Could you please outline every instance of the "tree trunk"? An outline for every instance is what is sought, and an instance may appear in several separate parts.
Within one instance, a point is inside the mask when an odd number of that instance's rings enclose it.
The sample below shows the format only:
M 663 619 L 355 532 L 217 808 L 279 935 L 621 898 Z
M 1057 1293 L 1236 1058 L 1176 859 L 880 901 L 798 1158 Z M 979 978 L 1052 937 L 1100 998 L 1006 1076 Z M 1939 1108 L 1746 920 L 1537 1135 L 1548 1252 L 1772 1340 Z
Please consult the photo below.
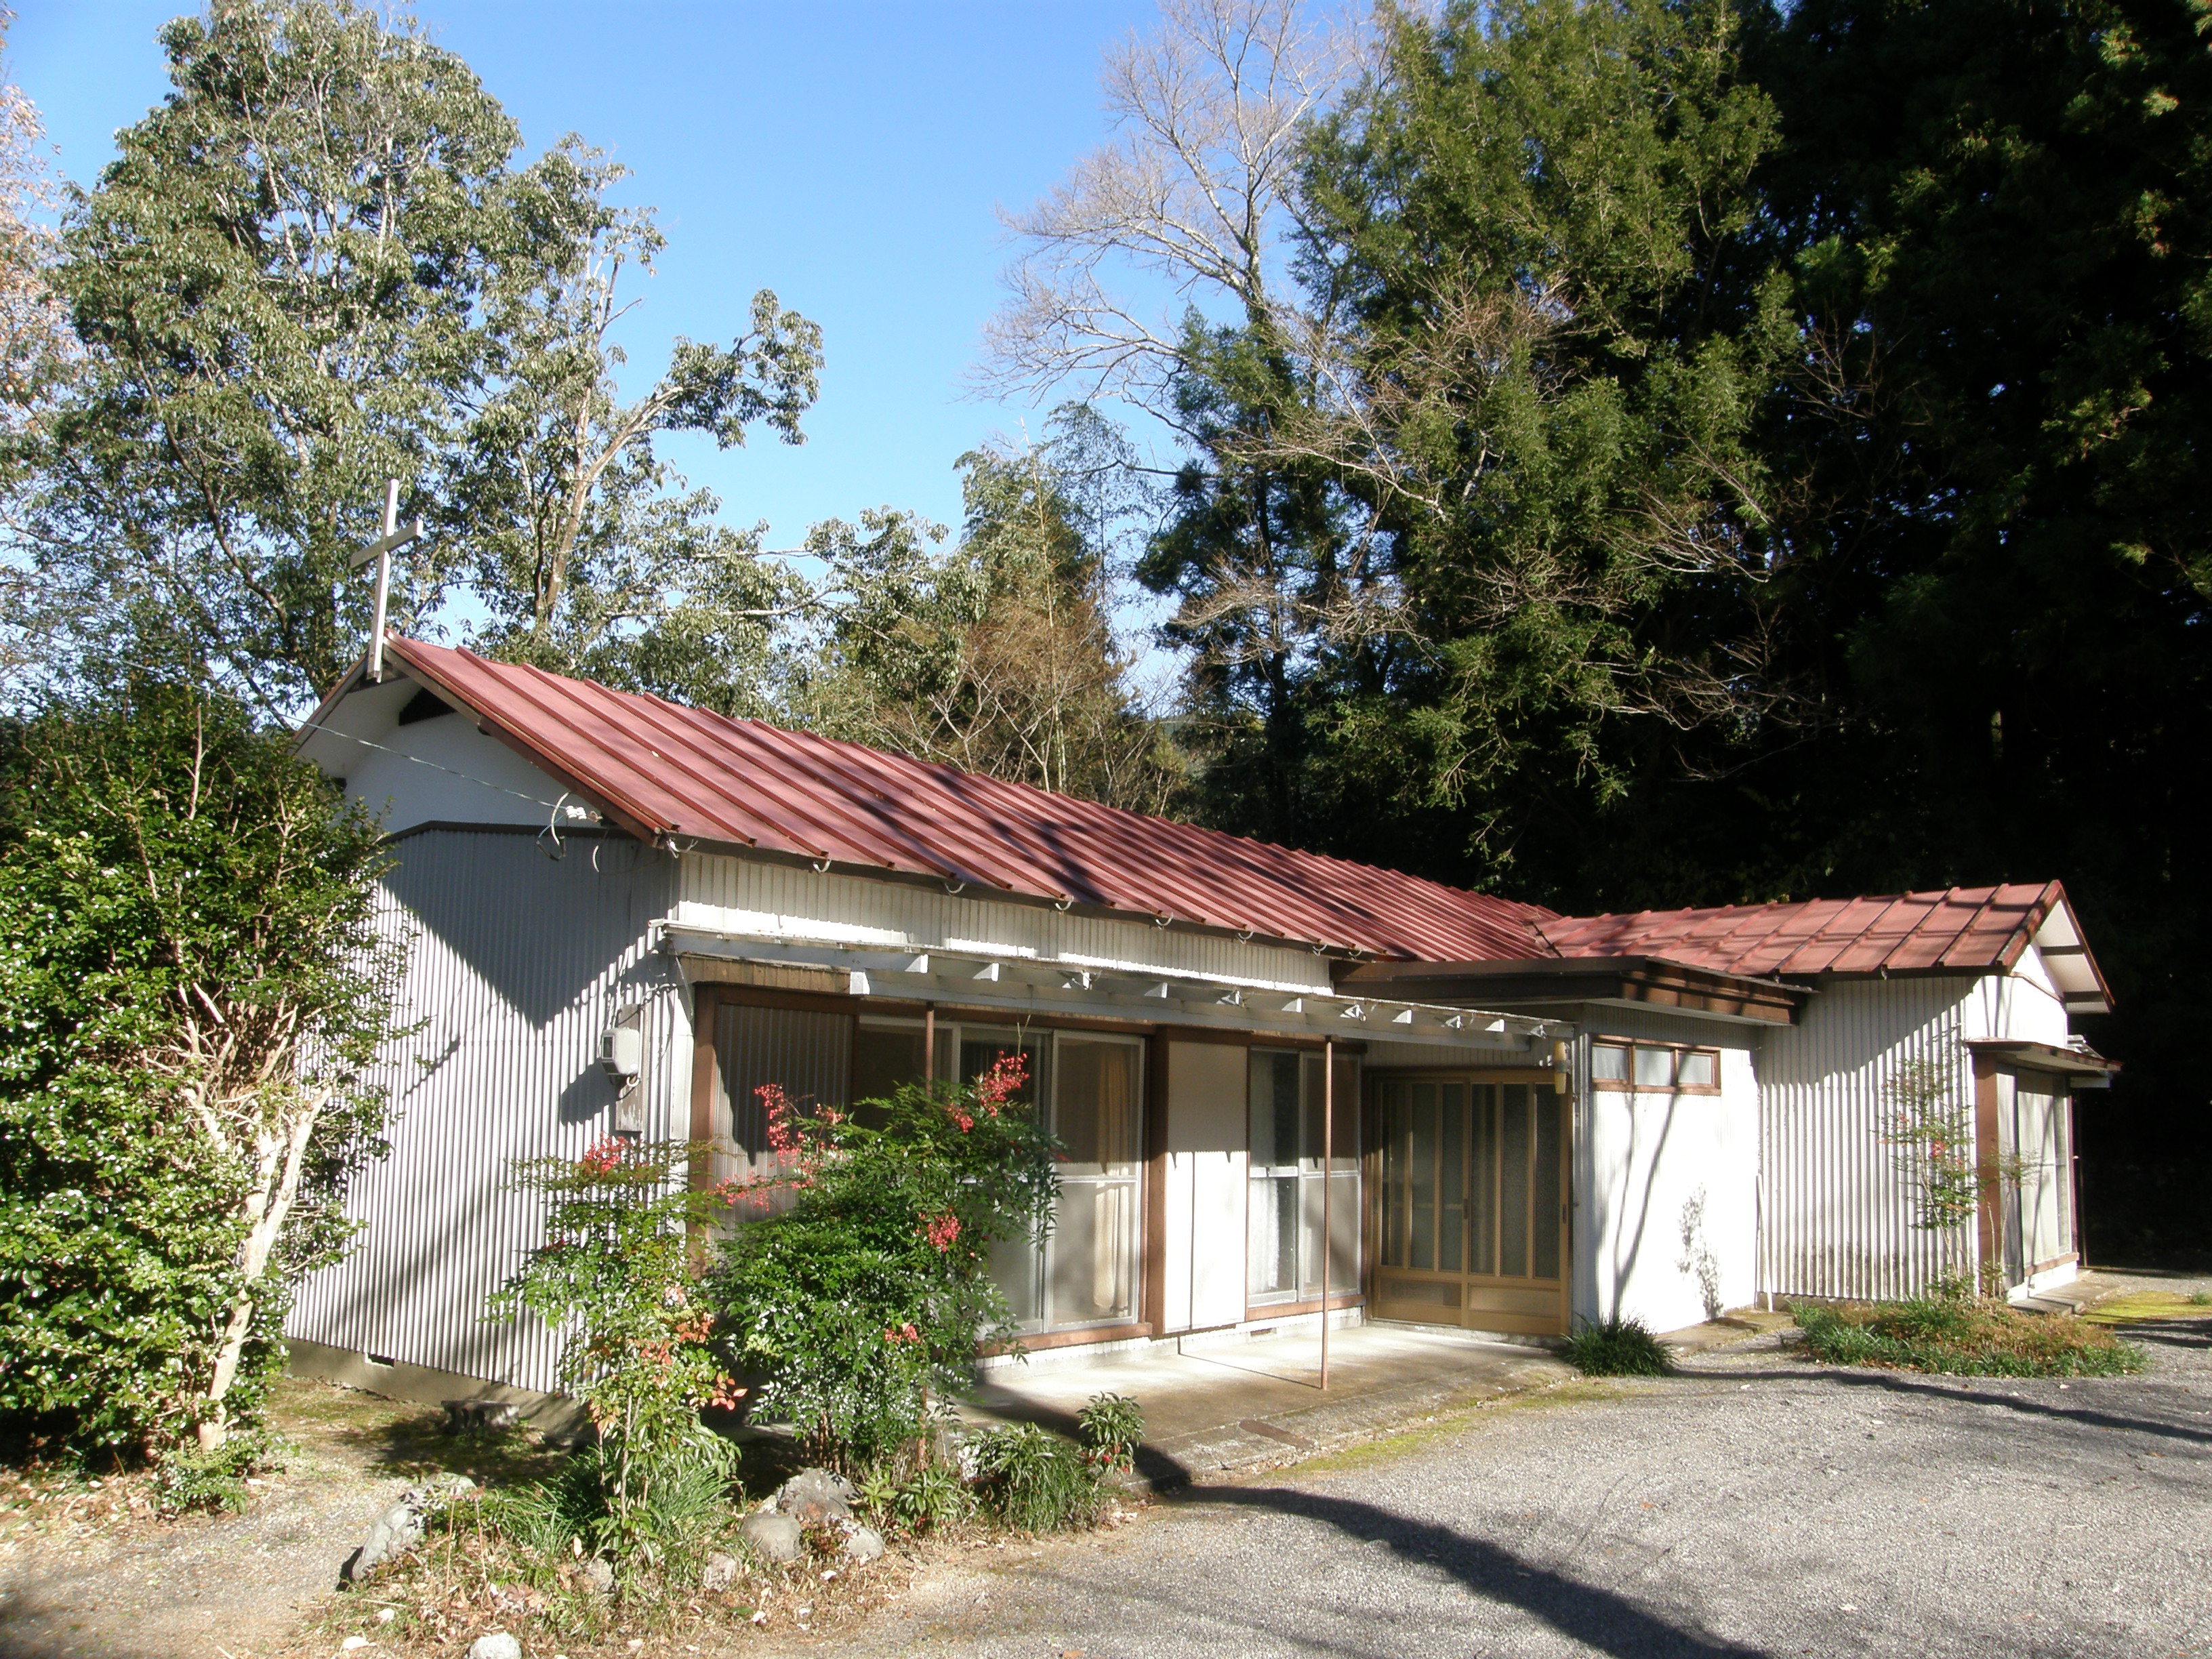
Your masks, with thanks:
M 318 1096 L 283 1124 L 283 1140 L 264 1133 L 258 1155 L 258 1179 L 241 1206 L 250 1227 L 239 1253 L 237 1282 L 205 1397 L 210 1407 L 196 1429 L 199 1447 L 207 1452 L 224 1445 L 228 1431 L 224 1401 L 235 1376 L 258 1304 L 258 1287 L 296 1196 L 307 1150 L 327 1096 Z

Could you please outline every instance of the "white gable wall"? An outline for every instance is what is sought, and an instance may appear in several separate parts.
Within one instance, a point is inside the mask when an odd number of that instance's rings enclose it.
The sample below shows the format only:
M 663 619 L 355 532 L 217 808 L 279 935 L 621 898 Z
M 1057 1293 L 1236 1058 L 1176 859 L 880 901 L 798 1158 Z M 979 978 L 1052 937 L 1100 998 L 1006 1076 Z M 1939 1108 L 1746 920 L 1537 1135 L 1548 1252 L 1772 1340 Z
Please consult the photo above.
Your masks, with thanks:
M 1573 1309 L 1577 1320 L 1635 1317 L 1656 1332 L 1680 1328 L 1754 1299 L 1758 1274 L 1758 1088 L 1753 1054 L 1761 1028 L 1605 1006 L 1585 1008 L 1575 1066 L 1578 1100 L 1575 1170 Z M 1717 1095 L 1596 1090 L 1589 1085 L 1590 1040 L 1601 1036 L 1718 1048 L 1722 1091 Z

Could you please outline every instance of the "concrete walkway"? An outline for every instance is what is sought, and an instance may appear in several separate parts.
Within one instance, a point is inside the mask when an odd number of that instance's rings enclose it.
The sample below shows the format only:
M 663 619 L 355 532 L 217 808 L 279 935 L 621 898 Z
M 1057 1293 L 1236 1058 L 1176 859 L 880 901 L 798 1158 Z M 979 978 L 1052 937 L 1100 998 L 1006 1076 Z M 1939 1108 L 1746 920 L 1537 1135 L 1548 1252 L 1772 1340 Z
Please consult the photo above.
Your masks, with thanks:
M 1446 1411 L 1564 1381 L 1577 1373 L 1540 1349 L 1478 1340 L 1461 1333 L 1429 1328 L 1373 1324 L 1331 1330 L 1329 1389 L 1318 1387 L 1318 1332 L 1244 1339 L 1193 1338 L 1073 1362 L 1050 1357 L 988 1370 L 962 1413 L 974 1422 L 1029 1421 L 1073 1436 L 1078 1411 L 1096 1394 L 1110 1390 L 1135 1399 L 1146 1413 L 1146 1437 L 1137 1461 L 1139 1479 L 1161 1491 L 1224 1472 L 1260 1469 L 1384 1434 Z

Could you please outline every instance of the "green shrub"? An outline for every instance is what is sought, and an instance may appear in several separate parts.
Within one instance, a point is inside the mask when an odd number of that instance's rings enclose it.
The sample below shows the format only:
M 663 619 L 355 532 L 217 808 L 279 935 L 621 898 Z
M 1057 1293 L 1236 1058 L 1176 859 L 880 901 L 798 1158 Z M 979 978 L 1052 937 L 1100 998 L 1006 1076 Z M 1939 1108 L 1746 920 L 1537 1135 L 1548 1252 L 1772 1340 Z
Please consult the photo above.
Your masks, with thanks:
M 264 1431 L 234 1433 L 216 1447 L 204 1449 L 193 1445 L 171 1451 L 161 1461 L 155 1486 L 158 1504 L 163 1515 L 173 1516 L 197 1510 L 242 1511 L 251 1500 L 246 1481 L 251 1475 L 281 1468 L 280 1443 Z
M 1565 1358 L 1586 1375 L 1609 1376 L 1662 1376 L 1672 1370 L 1668 1354 L 1655 1335 L 1639 1319 L 1616 1316 L 1600 1322 L 1583 1322 L 1566 1340 L 1562 1351 Z
M 1125 1474 L 1133 1468 L 1134 1454 L 1143 1437 L 1144 1417 L 1137 1401 L 1110 1391 L 1095 1395 L 1078 1415 L 1087 1460 L 1102 1474 Z
M 1025 1081 L 1021 1055 L 1007 1056 L 969 1088 L 908 1086 L 869 1108 L 870 1124 L 831 1110 L 803 1115 L 775 1087 L 761 1091 L 780 1170 L 726 1192 L 740 1222 L 725 1244 L 711 1288 L 734 1359 L 746 1372 L 763 1377 L 757 1409 L 794 1425 L 811 1455 L 859 1473 L 922 1435 L 932 1402 L 967 1385 L 979 1346 L 1012 1339 L 1006 1302 L 988 1273 L 994 1242 L 1042 1239 L 1056 1190 L 1053 1141 L 1018 1096 Z M 791 1201 L 787 1212 L 747 1222 L 741 1218 L 771 1203 L 779 1188 Z
M 898 1459 L 881 1462 L 860 1482 L 862 1502 L 884 1529 L 917 1535 L 958 1524 L 972 1517 L 977 1507 L 975 1497 L 956 1468 L 939 1461 Z
M 574 1556 L 605 1555 L 625 1575 L 702 1557 L 711 1542 L 728 1530 L 733 1514 L 730 1498 L 736 1470 L 735 1449 L 718 1436 L 706 1435 L 654 1460 L 649 1478 L 626 1501 L 620 1488 L 624 1479 L 637 1480 L 636 1464 L 624 1469 L 619 1453 L 603 1443 L 578 1452 L 550 1480 L 488 1491 L 481 1499 L 483 1521 L 510 1541 L 554 1563 Z
M 977 1490 L 987 1510 L 1006 1526 L 1027 1533 L 1047 1533 L 1086 1525 L 1097 1520 L 1104 1498 L 1097 1469 L 1073 1447 L 1033 1425 L 1023 1424 L 989 1429 L 972 1442 Z
M 565 1334 L 557 1371 L 562 1389 L 586 1407 L 598 1434 L 592 1448 L 573 1461 L 548 1500 L 561 1515 L 575 1515 L 590 1549 L 617 1559 L 656 1553 L 690 1536 L 702 1504 L 721 1504 L 734 1467 L 729 1445 L 700 1420 L 702 1407 L 732 1405 L 743 1393 L 726 1372 L 714 1340 L 714 1316 L 702 1293 L 690 1229 L 710 1215 L 711 1195 L 692 1190 L 686 1178 L 698 1149 L 687 1143 L 629 1144 L 610 1136 L 577 1159 L 532 1159 L 517 1164 L 519 1186 L 547 1198 L 546 1241 L 491 1300 L 495 1316 L 512 1319 L 526 1310 Z
M 365 1068 L 389 1029 L 392 940 L 379 941 L 374 898 L 386 854 L 375 823 L 233 701 L 191 683 L 142 678 L 82 702 L 57 702 L 0 733 L 0 1439 L 113 1454 L 161 1454 L 194 1439 L 212 1449 L 235 1424 L 250 1431 L 283 1358 L 280 1328 L 292 1285 L 344 1246 L 343 1198 L 351 1174 L 377 1152 L 385 1100 Z
M 1808 1353 L 1820 1363 L 1873 1366 L 1937 1373 L 2017 1376 L 2112 1376 L 2138 1372 L 2146 1362 L 2141 1348 L 2090 1322 L 2023 1313 L 1998 1303 L 1932 1298 L 1833 1307 L 1802 1303 L 1791 1310 Z

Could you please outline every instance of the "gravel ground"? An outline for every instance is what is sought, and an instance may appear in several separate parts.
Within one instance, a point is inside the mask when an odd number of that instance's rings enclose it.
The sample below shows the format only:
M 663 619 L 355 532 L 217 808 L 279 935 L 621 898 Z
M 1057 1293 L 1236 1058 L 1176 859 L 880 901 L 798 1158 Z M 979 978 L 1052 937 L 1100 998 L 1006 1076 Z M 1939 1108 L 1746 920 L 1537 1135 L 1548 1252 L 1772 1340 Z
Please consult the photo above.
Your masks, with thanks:
M 1006 1553 L 1004 1566 L 948 1570 L 925 1579 L 896 1615 L 830 1638 L 841 1654 L 998 1656 L 1367 1655 L 1833 1655 L 2149 1656 L 2212 1654 L 2212 1318 L 2139 1327 L 2154 1364 L 2142 1378 L 2040 1382 L 1951 1379 L 1810 1368 L 1766 1339 L 1695 1358 L 1690 1374 L 1653 1384 L 1573 1384 L 1343 1456 L 1192 1495 L 1115 1534 Z

